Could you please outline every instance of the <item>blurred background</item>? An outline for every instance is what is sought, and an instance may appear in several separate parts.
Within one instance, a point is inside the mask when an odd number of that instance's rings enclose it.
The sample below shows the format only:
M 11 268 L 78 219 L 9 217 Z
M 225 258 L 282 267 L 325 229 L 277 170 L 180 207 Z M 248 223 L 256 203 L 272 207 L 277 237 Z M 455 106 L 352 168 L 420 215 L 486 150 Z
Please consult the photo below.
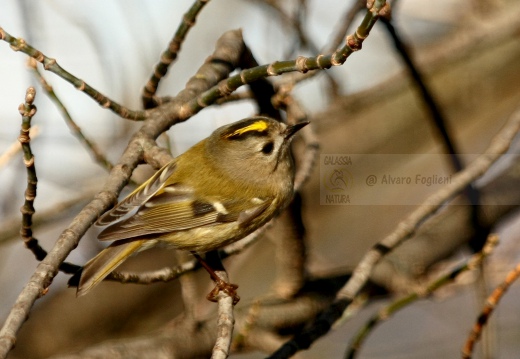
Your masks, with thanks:
M 441 109 L 462 161 L 467 164 L 483 151 L 520 103 L 520 25 L 515 16 L 520 14 L 520 3 L 512 0 L 402 0 L 394 3 L 393 22 Z M 447 161 L 432 164 L 423 154 L 440 155 L 446 153 L 423 102 L 384 26 L 378 22 L 360 51 L 352 55 L 345 64 L 297 85 L 293 92 L 308 113 L 319 140 L 321 154 L 355 155 L 368 173 L 418 173 L 434 167 L 439 175 L 455 173 Z M 3 0 L 0 6 L 0 27 L 13 36 L 20 37 L 104 94 L 131 109 L 141 109 L 141 90 L 192 1 L 128 1 Z M 125 338 L 157 330 L 182 312 L 178 281 L 148 286 L 105 283 L 90 295 L 77 299 L 73 290 L 66 287 L 68 276 L 59 273 L 46 296 L 38 301 L 9 358 L 46 358 L 76 351 L 108 339 Z M 95 162 L 67 126 L 55 105 L 50 101 L 27 66 L 27 56 L 13 51 L 6 42 L 0 42 L 0 153 L 5 153 L 17 141 L 21 120 L 18 110 L 28 86 L 36 86 L 38 112 L 32 122 L 39 130 L 31 142 L 38 176 L 37 214 L 49 212 L 65 202 L 75 203 L 52 214 L 49 221 L 34 228 L 35 236 L 48 251 L 81 207 L 102 187 L 108 173 Z M 216 40 L 227 30 L 242 28 L 244 39 L 260 64 L 316 55 L 328 46 L 354 1 L 325 0 L 289 1 L 213 1 L 204 8 L 182 46 L 178 59 L 160 85 L 159 96 L 175 96 L 215 47 Z M 492 231 L 500 233 L 501 243 L 487 262 L 483 277 L 471 272 L 456 284 L 410 306 L 375 331 L 361 351 L 359 358 L 433 358 L 457 356 L 490 288 L 495 287 L 520 258 L 519 223 L 514 212 L 520 198 L 513 178 L 490 213 Z M 353 202 L 349 205 L 321 205 L 320 200 L 322 158 L 318 161 L 302 193 L 309 273 L 316 276 L 351 271 L 367 250 L 395 228 L 425 197 L 439 187 L 386 187 L 376 196 L 384 196 L 380 204 Z M 468 258 L 466 227 L 450 223 L 464 223 L 464 214 L 454 214 L 428 223 L 431 233 L 401 247 L 375 272 L 373 280 L 392 294 L 403 292 L 389 277 L 423 283 L 432 275 Z M 26 178 L 20 152 L 2 163 L 0 178 L 0 210 L 3 232 L 0 236 L 0 322 L 5 318 L 38 263 L 18 238 Z M 140 124 L 120 119 L 52 73 L 43 74 L 79 126 L 114 163 Z M 269 231 L 261 241 L 225 263 L 233 282 L 240 284 L 241 305 L 247 305 L 268 291 L 277 274 L 269 263 L 276 250 L 277 231 Z M 177 155 L 211 133 L 217 127 L 255 114 L 254 101 L 244 101 L 208 108 L 168 131 L 172 152 Z M 477 351 L 476 358 L 516 358 L 520 349 L 520 321 L 518 317 L 520 289 L 513 285 L 493 317 L 483 350 Z M 354 318 L 299 355 L 303 358 L 341 358 L 354 331 L 391 296 L 372 301 Z M 103 247 L 96 239 L 99 230 L 92 228 L 67 260 L 82 265 Z M 171 265 L 175 254 L 151 250 L 128 263 L 128 268 L 151 269 Z M 201 317 L 210 316 L 216 308 L 204 299 L 209 282 L 204 273 L 196 273 L 201 297 L 197 307 Z M 505 161 L 497 165 L 480 184 L 485 185 L 515 165 L 516 141 Z M 304 47 L 293 26 L 277 10 L 303 18 L 302 29 L 310 45 Z M 392 162 L 378 163 L 373 155 L 401 154 Z M 142 165 L 133 176 L 138 183 L 152 172 Z M 232 356 L 238 358 L 262 358 L 265 354 L 257 351 Z M 359 12 L 348 32 L 352 33 L 364 14 Z M 353 188 L 353 194 L 370 190 L 360 186 Z M 271 80 L 281 83 L 288 77 L 280 76 Z

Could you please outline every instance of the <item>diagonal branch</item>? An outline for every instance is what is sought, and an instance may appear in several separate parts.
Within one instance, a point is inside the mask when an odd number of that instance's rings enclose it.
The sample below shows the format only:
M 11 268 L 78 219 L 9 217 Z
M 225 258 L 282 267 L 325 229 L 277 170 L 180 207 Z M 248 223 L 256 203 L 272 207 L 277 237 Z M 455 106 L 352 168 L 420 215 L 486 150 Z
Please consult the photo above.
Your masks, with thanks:
M 184 15 L 181 23 L 175 33 L 167 48 L 161 55 L 160 62 L 156 65 L 153 73 L 143 89 L 142 96 L 142 102 L 145 109 L 156 107 L 159 104 L 154 99 L 158 86 L 161 80 L 166 74 L 170 65 L 176 60 L 182 45 L 190 29 L 194 26 L 198 15 L 202 9 L 210 0 L 196 0 L 192 6 Z
M 472 358 L 474 345 L 480 338 L 483 329 L 497 305 L 511 285 L 520 277 L 520 262 L 507 275 L 505 280 L 499 285 L 487 299 L 486 304 L 478 317 L 476 322 L 472 329 L 462 350 L 462 359 L 468 359 Z
M 145 147 L 155 140 L 159 135 L 175 123 L 185 120 L 179 112 L 183 104 L 214 84 L 214 82 L 226 77 L 236 65 L 241 54 L 243 41 L 240 31 L 229 31 L 222 36 L 217 43 L 217 47 L 212 57 L 187 84 L 185 90 L 181 91 L 174 101 L 150 111 L 150 116 L 143 123 L 141 127 L 133 136 L 118 163 L 113 167 L 103 189 L 98 193 L 90 203 L 85 206 L 62 233 L 49 253 L 39 264 L 27 284 L 19 295 L 0 332 L 0 358 L 4 358 L 14 345 L 17 333 L 25 321 L 35 301 L 44 294 L 58 272 L 59 266 L 78 244 L 80 239 L 103 212 L 116 202 L 120 192 L 128 181 L 133 171 L 145 156 Z M 204 77 L 197 76 L 202 70 Z M 0 31 L 0 36 L 6 34 Z M 218 65 L 223 63 L 230 65 Z M 214 65 L 211 60 L 215 61 Z
M 130 110 L 109 98 L 89 85 L 84 81 L 71 74 L 60 66 L 54 58 L 49 58 L 40 51 L 27 44 L 25 40 L 21 38 L 16 38 L 12 36 L 0 27 L 0 40 L 8 42 L 14 51 L 21 51 L 42 64 L 45 70 L 51 71 L 73 85 L 78 90 L 85 93 L 101 106 L 109 109 L 123 118 L 133 120 L 140 121 L 145 119 L 145 112 L 141 111 L 136 111 Z
M 98 164 L 107 170 L 110 170 L 113 166 L 111 162 L 107 158 L 101 151 L 97 145 L 91 140 L 85 136 L 81 129 L 74 120 L 69 112 L 63 103 L 54 91 L 53 87 L 48 83 L 43 75 L 36 65 L 36 62 L 32 57 L 29 61 L 29 66 L 33 71 L 36 77 L 40 82 L 43 89 L 51 100 L 56 106 L 61 113 L 71 131 L 87 149 Z
M 450 271 L 450 272 L 439 277 L 430 283 L 423 287 L 419 288 L 411 293 L 394 301 L 381 309 L 373 316 L 368 321 L 358 332 L 349 345 L 348 351 L 344 358 L 353 359 L 358 355 L 361 347 L 366 340 L 368 336 L 375 328 L 400 310 L 404 308 L 418 300 L 431 296 L 435 291 L 444 286 L 454 282 L 462 273 L 476 269 L 483 263 L 484 259 L 490 255 L 498 243 L 498 235 L 489 235 L 487 241 L 481 251 L 470 257 L 466 262 Z
M 330 331 L 333 324 L 339 319 L 368 281 L 370 275 L 374 267 L 383 257 L 396 247 L 413 236 L 421 225 L 447 202 L 459 193 L 470 183 L 485 173 L 509 148 L 513 139 L 520 130 L 520 110 L 516 110 L 502 129 L 493 139 L 488 149 L 464 170 L 453 176 L 452 182 L 429 197 L 403 221 L 398 224 L 397 228 L 369 251 L 355 269 L 352 276 L 346 284 L 337 294 L 335 300 L 329 308 L 316 318 L 312 326 L 297 335 L 282 346 L 268 358 L 288 358 L 297 352 L 308 348 L 311 344 Z
M 370 32 L 378 18 L 385 15 L 390 11 L 390 7 L 385 0 L 370 1 L 371 5 L 361 23 L 357 28 L 354 34 L 347 36 L 344 46 L 331 54 L 325 55 L 319 55 L 315 57 L 308 57 L 300 56 L 296 60 L 275 62 L 265 65 L 243 70 L 238 74 L 220 82 L 219 84 L 204 92 L 183 106 L 181 111 L 183 116 L 189 116 L 212 104 L 219 99 L 230 94 L 242 86 L 267 77 L 280 75 L 291 72 L 298 72 L 305 73 L 312 70 L 319 70 L 328 69 L 333 66 L 339 66 L 343 64 L 352 53 L 361 49 L 363 41 L 367 38 Z

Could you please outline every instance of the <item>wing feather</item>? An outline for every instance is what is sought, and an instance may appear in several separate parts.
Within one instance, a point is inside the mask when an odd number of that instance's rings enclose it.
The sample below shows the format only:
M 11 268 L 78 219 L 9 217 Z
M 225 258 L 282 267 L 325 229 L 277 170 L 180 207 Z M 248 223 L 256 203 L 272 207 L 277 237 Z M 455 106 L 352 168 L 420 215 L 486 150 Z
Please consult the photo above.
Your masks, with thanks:
M 107 212 L 98 219 L 95 225 L 104 226 L 113 223 L 123 217 L 135 208 L 140 206 L 150 199 L 152 197 L 165 186 L 166 181 L 173 173 L 176 167 L 176 163 L 172 161 L 163 167 L 158 171 L 148 180 L 136 189 L 129 195 L 111 210 Z
M 239 225 L 244 226 L 248 224 L 270 206 L 271 201 L 265 201 L 261 204 L 250 202 L 228 202 L 216 204 L 199 200 L 195 201 L 190 198 L 179 201 L 166 202 L 167 195 L 166 191 L 158 201 L 152 200 L 138 210 L 136 214 L 125 220 L 114 223 L 99 234 L 98 238 L 102 241 L 126 239 L 167 233 L 220 223 L 227 223 L 236 221 Z

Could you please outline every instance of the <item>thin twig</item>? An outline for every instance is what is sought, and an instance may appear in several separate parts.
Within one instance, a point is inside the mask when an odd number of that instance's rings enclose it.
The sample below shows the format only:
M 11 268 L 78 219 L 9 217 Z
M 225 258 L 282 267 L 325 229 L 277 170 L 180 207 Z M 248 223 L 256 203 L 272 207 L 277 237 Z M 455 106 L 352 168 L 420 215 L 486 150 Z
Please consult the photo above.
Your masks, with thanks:
M 179 278 L 179 281 L 181 289 L 181 296 L 183 301 L 184 307 L 184 313 L 186 320 L 191 322 L 195 328 L 197 324 L 196 311 L 196 305 L 198 301 L 197 282 L 195 276 L 193 272 L 187 272 Z M 188 258 L 192 258 L 191 254 L 184 251 L 176 251 L 175 256 L 176 254 L 177 261 L 184 263 L 188 261 Z
M 213 346 L 211 359 L 224 359 L 228 357 L 230 350 L 235 320 L 233 311 L 234 305 L 239 298 L 235 295 L 234 297 L 224 290 L 219 290 L 214 297 L 218 303 L 217 328 L 217 338 L 214 346 Z M 206 254 L 206 261 L 209 266 L 214 269 L 214 273 L 225 283 L 229 283 L 229 278 L 217 251 L 213 251 Z
M 16 38 L 12 36 L 0 27 L 0 39 L 9 43 L 12 50 L 16 51 L 20 51 L 35 59 L 37 61 L 43 64 L 44 69 L 54 73 L 73 85 L 78 90 L 86 94 L 104 108 L 108 108 L 123 118 L 137 121 L 141 121 L 145 119 L 146 115 L 145 111 L 134 111 L 127 108 L 110 99 L 89 85 L 84 81 L 76 77 L 64 69 L 57 63 L 56 59 L 50 58 L 46 56 L 40 51 L 27 44 L 25 40 L 21 38 Z
M 189 10 L 184 14 L 181 22 L 167 48 L 161 55 L 160 62 L 156 65 L 153 73 L 144 87 L 142 94 L 142 102 L 145 109 L 156 107 L 158 103 L 154 98 L 159 84 L 161 80 L 166 74 L 170 65 L 176 60 L 182 45 L 190 29 L 195 25 L 197 17 L 202 9 L 210 0 L 196 0 Z
M 520 129 L 520 110 L 517 110 L 510 118 L 507 123 L 501 130 L 492 140 L 487 150 L 474 161 L 464 170 L 454 175 L 451 182 L 429 197 L 403 221 L 399 224 L 395 230 L 371 249 L 357 267 L 352 277 L 344 288 L 338 294 L 338 298 L 342 298 L 349 299 L 354 297 L 364 284 L 368 278 L 373 267 L 381 258 L 384 255 L 412 236 L 420 225 L 436 212 L 444 204 L 463 190 L 467 185 L 486 173 L 493 163 L 494 163 L 507 151 L 510 146 L 512 141 Z
M 350 344 L 347 352 L 344 358 L 353 359 L 358 355 L 361 347 L 368 336 L 380 323 L 388 319 L 402 309 L 416 301 L 428 297 L 438 289 L 453 282 L 464 272 L 477 269 L 487 256 L 489 256 L 498 243 L 499 239 L 497 235 L 490 235 L 483 249 L 469 258 L 464 264 L 455 268 L 447 274 L 441 276 L 424 287 L 417 290 L 397 300 L 378 311 L 378 313 L 368 320 L 364 326 L 360 329 Z
M 517 110 L 510 118 L 508 122 L 494 138 L 486 151 L 462 171 L 453 176 L 452 182 L 430 196 L 404 220 L 398 224 L 397 228 L 369 251 L 355 269 L 352 276 L 343 288 L 338 292 L 335 300 L 331 306 L 320 315 L 308 329 L 303 331 L 287 342 L 268 358 L 288 358 L 300 350 L 307 349 L 311 344 L 329 331 L 334 323 L 338 320 L 367 282 L 374 266 L 380 261 L 382 257 L 415 234 L 417 230 L 425 221 L 439 210 L 445 203 L 463 190 L 467 185 L 487 172 L 491 165 L 505 153 L 510 146 L 512 141 L 520 129 L 520 110 Z
M 365 0 L 355 0 L 351 7 L 346 11 L 337 25 L 338 27 L 335 32 L 325 52 L 330 52 L 341 45 L 345 38 L 349 28 L 352 24 L 355 17 L 362 9 L 366 7 L 367 1 Z
M 292 201 L 288 207 L 282 212 L 277 223 L 279 229 L 275 244 L 275 252 L 276 278 L 273 284 L 276 294 L 282 298 L 291 298 L 302 288 L 305 283 L 306 277 L 306 264 L 307 256 L 305 242 L 305 228 L 302 216 L 302 198 L 299 192 L 296 192 Z
M 457 145 L 452 139 L 451 131 L 449 130 L 446 119 L 431 90 L 426 83 L 424 77 L 416 65 L 406 44 L 390 19 L 386 18 L 382 18 L 382 22 L 391 38 L 398 53 L 406 66 L 411 78 L 417 89 L 426 108 L 430 114 L 429 118 L 431 119 L 440 136 L 442 142 L 449 156 L 453 170 L 457 172 L 461 171 L 464 166 L 459 154 L 460 153 Z M 472 221 L 478 233 L 484 233 L 479 216 L 479 208 L 480 196 L 478 190 L 470 183 L 465 190 L 465 192 L 472 206 Z M 485 238 L 485 234 L 483 238 L 476 238 L 475 242 L 472 246 L 474 250 L 478 251 L 483 244 Z
M 143 145 L 152 143 L 163 132 L 174 124 L 188 118 L 182 117 L 180 111 L 183 103 L 188 101 L 211 86 L 217 81 L 228 76 L 232 68 L 220 64 L 224 62 L 232 67 L 237 63 L 241 52 L 243 41 L 240 31 L 229 31 L 222 35 L 212 56 L 199 70 L 205 75 L 202 79 L 196 75 L 189 80 L 184 90 L 180 92 L 175 100 L 159 108 L 150 110 L 149 116 L 132 138 L 117 164 L 111 171 L 102 191 L 97 194 L 90 203 L 85 206 L 58 238 L 53 248 L 38 266 L 17 298 L 0 332 L 0 358 L 5 358 L 14 345 L 17 333 L 25 321 L 34 303 L 48 287 L 57 273 L 60 266 L 73 249 L 77 247 L 80 239 L 92 225 L 101 214 L 117 201 L 118 195 L 128 181 L 133 171 L 145 155 Z M 0 37 L 5 38 L 5 33 L 0 29 Z
M 520 276 L 520 262 L 516 267 L 507 274 L 506 278 L 493 292 L 488 298 L 486 306 L 483 309 L 478 317 L 474 326 L 462 350 L 462 359 L 470 359 L 473 354 L 473 349 L 475 344 L 480 338 L 483 327 L 485 326 L 494 310 L 505 293 L 509 288 Z
M 1 155 L 0 153 L 0 169 L 10 162 L 14 156 L 15 156 L 20 152 L 22 148 L 21 144 L 19 140 L 17 140 L 11 144 Z M 32 139 L 36 138 L 40 133 L 40 129 L 36 124 L 35 126 L 31 126 L 29 133 L 29 137 Z
M 228 95 L 240 87 L 266 77 L 277 76 L 291 72 L 300 72 L 305 73 L 312 70 L 320 70 L 327 69 L 333 66 L 341 66 L 353 52 L 360 50 L 363 42 L 368 36 L 375 23 L 380 16 L 384 16 L 390 9 L 385 0 L 375 0 L 371 5 L 366 14 L 362 22 L 353 34 L 348 36 L 344 46 L 331 54 L 325 55 L 319 55 L 315 57 L 308 57 L 300 56 L 296 60 L 288 61 L 282 61 L 243 70 L 236 75 L 222 81 L 217 85 L 206 91 L 184 105 L 181 110 L 181 117 L 188 117 L 206 107 L 212 104 L 220 98 Z
M 36 113 L 36 107 L 33 103 L 36 93 L 34 87 L 29 87 L 26 93 L 25 103 L 20 105 L 19 110 L 22 117 L 22 124 L 19 138 L 18 139 L 21 144 L 24 155 L 23 159 L 27 170 L 27 187 L 25 193 L 25 200 L 24 204 L 21 208 L 22 218 L 22 223 L 20 235 L 25 245 L 34 255 L 37 260 L 41 261 L 47 256 L 47 252 L 40 246 L 38 241 L 33 235 L 32 227 L 33 225 L 33 216 L 35 212 L 34 205 L 34 201 L 36 197 L 37 189 L 37 178 L 33 155 L 30 144 L 30 131 L 32 118 Z M 67 262 L 62 262 L 59 268 L 66 273 L 74 273 L 81 267 Z
M 32 222 L 32 228 L 34 229 L 47 224 L 55 223 L 57 219 L 63 218 L 67 215 L 71 213 L 71 209 L 78 206 L 83 205 L 95 195 L 95 193 L 91 188 L 83 193 L 69 200 L 57 203 L 45 210 L 40 210 L 33 215 Z M 9 217 L 0 222 L 0 245 L 11 240 L 20 238 L 20 227 L 18 222 L 13 217 Z M 33 125 L 30 132 L 31 140 L 34 139 L 31 134 L 34 127 Z
M 302 48 L 306 48 L 310 51 L 314 53 L 318 53 L 318 48 L 306 34 L 302 26 L 302 22 L 299 16 L 292 16 L 287 13 L 284 9 L 279 1 L 273 0 L 254 0 L 255 2 L 266 5 L 276 12 L 280 20 L 280 24 L 284 26 L 288 26 L 292 27 L 298 38 L 297 42 Z M 306 8 L 300 4 L 297 4 L 297 8 L 298 12 L 303 11 L 301 10 Z M 295 49 L 290 53 L 294 53 Z
M 157 282 L 168 282 L 176 279 L 188 272 L 201 268 L 197 260 L 190 260 L 178 266 L 163 268 L 158 270 L 138 273 L 134 272 L 120 272 L 114 271 L 104 279 L 124 283 L 145 284 L 145 285 Z M 299 191 L 310 176 L 315 165 L 319 149 L 319 142 L 314 132 L 312 123 L 300 131 L 305 148 L 303 154 L 296 171 L 294 188 L 295 192 Z M 224 259 L 230 256 L 240 253 L 257 241 L 273 224 L 273 221 L 270 222 L 244 238 L 219 250 L 220 257 Z M 279 98 L 280 104 L 286 107 L 289 119 L 295 123 L 308 120 L 305 113 L 298 102 L 291 96 L 287 92 L 283 94 L 279 90 L 278 94 L 282 99 Z
M 195 260 L 191 260 L 175 267 L 168 267 L 157 270 L 137 273 L 133 272 L 115 271 L 109 274 L 104 280 L 117 281 L 123 283 L 145 284 L 145 285 L 158 282 L 168 282 L 177 279 L 182 275 L 200 268 L 200 264 Z
M 106 157 L 95 143 L 84 135 L 81 129 L 76 123 L 63 103 L 54 91 L 51 85 L 46 80 L 41 72 L 36 65 L 36 61 L 31 57 L 29 60 L 29 66 L 33 71 L 35 75 L 39 80 L 43 89 L 47 95 L 56 106 L 61 113 L 66 123 L 71 131 L 92 155 L 96 162 L 109 171 L 113 166 L 113 165 Z
M 25 191 L 25 202 L 21 209 L 22 217 L 22 224 L 20 232 L 21 237 L 26 247 L 32 251 L 36 257 L 42 259 L 45 255 L 41 258 L 42 254 L 39 250 L 40 246 L 36 245 L 37 241 L 33 236 L 32 229 L 32 217 L 35 212 L 34 205 L 34 201 L 36 197 L 38 181 L 34 161 L 34 156 L 31 149 L 29 132 L 31 127 L 31 121 L 37 110 L 33 102 L 35 98 L 36 92 L 33 87 L 29 87 L 26 91 L 25 102 L 19 106 L 19 111 L 22 116 L 22 123 L 20 133 L 18 139 L 21 145 L 23 152 L 23 160 L 27 170 L 27 187 Z
M 326 53 L 334 52 L 334 49 L 338 48 L 345 39 L 347 35 L 347 31 L 351 26 L 356 15 L 366 7 L 367 0 L 356 0 L 346 12 L 339 22 L 336 32 L 326 49 L 321 52 Z M 285 85 L 291 84 L 292 87 L 295 84 L 311 78 L 324 72 L 318 71 L 311 71 L 304 73 L 299 73 L 289 78 L 289 81 L 283 83 Z M 330 75 L 329 78 L 329 82 L 332 87 L 331 89 L 332 95 L 337 95 L 339 92 L 338 85 Z

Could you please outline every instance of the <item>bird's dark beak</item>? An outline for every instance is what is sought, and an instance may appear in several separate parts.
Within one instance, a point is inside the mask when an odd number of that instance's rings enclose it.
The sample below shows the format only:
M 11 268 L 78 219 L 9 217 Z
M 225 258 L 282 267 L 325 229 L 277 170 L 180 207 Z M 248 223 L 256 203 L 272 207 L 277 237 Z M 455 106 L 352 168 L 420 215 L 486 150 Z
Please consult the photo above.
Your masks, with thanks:
M 311 122 L 306 121 L 305 122 L 301 122 L 296 124 L 287 126 L 283 134 L 286 142 L 288 140 L 293 136 L 301 129 L 310 123 Z

